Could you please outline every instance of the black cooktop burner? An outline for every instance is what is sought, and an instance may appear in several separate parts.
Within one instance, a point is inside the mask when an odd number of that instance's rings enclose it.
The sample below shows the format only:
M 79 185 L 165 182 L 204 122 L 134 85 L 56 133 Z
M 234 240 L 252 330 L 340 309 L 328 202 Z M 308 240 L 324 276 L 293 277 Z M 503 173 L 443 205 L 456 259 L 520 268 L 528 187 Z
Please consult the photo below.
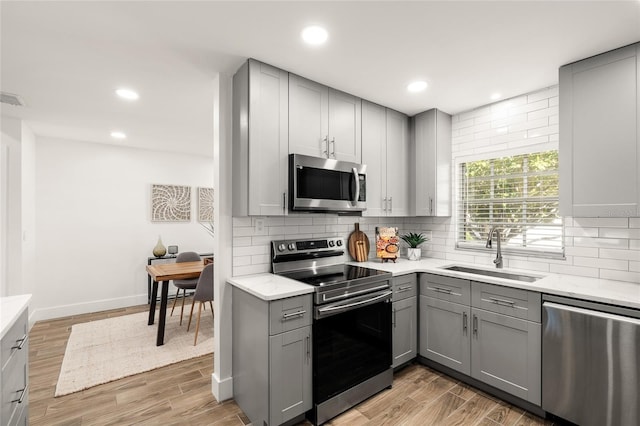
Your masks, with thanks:
M 344 265 L 339 265 L 327 266 L 315 269 L 311 269 L 289 272 L 280 274 L 280 275 L 303 282 L 307 284 L 320 287 L 332 285 L 365 278 L 389 275 L 388 272 L 362 267 L 342 264 Z

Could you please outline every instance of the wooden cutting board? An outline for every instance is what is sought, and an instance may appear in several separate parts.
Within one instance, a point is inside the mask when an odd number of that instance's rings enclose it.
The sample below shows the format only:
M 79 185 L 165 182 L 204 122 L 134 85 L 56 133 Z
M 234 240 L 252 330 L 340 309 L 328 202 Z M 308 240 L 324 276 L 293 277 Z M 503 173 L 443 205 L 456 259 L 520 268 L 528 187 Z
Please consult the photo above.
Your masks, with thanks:
M 355 229 L 350 235 L 348 239 L 348 249 L 350 256 L 354 259 L 359 262 L 364 262 L 368 260 L 368 256 L 370 248 L 369 240 L 366 234 L 359 229 L 359 223 L 355 223 Z

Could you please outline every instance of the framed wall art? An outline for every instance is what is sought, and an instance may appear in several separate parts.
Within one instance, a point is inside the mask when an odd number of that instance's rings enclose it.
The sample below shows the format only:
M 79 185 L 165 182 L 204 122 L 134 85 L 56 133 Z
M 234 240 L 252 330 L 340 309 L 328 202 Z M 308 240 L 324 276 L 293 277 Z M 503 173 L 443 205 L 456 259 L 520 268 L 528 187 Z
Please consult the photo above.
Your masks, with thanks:
M 191 188 L 188 186 L 152 184 L 151 195 L 151 220 L 154 222 L 187 222 L 191 220 Z
M 213 222 L 214 216 L 214 189 L 210 188 L 198 187 L 198 222 Z

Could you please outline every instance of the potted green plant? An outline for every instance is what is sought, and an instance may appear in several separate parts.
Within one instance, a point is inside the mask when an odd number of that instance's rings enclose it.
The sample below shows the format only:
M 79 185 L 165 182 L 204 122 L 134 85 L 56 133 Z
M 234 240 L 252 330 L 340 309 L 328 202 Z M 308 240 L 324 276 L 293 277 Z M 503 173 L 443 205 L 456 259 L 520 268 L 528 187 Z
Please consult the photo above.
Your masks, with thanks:
M 420 260 L 421 256 L 421 248 L 417 247 L 421 244 L 429 240 L 423 233 L 417 233 L 409 232 L 409 233 L 402 235 L 401 238 L 404 241 L 409 245 L 407 256 L 408 260 Z

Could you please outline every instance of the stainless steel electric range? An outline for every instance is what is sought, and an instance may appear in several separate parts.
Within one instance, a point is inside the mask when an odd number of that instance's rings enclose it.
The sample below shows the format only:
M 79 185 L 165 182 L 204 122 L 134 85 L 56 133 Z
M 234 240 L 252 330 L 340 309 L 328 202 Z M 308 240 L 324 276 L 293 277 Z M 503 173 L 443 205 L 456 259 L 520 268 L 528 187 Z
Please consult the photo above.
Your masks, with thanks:
M 391 273 L 363 267 L 347 265 L 348 257 L 344 239 L 339 237 L 290 240 L 273 241 L 271 249 L 273 273 L 314 286 L 313 357 L 313 408 L 308 417 L 315 424 L 321 424 L 382 390 L 391 386 L 393 377 L 392 362 L 391 295 Z

